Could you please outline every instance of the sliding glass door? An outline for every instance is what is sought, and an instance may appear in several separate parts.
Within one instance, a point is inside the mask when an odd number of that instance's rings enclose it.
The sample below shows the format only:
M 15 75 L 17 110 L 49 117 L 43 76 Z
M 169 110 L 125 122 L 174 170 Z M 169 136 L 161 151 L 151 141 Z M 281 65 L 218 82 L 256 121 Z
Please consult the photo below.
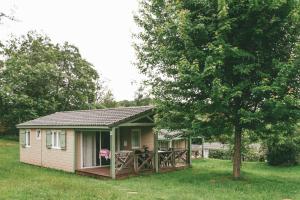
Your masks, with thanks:
M 82 135 L 82 139 L 83 157 L 83 167 L 91 167 L 96 166 L 96 140 L 95 138 L 96 134 L 94 133 L 85 133 Z
M 85 169 L 86 168 L 101 166 L 106 166 L 110 165 L 110 132 L 108 131 L 102 131 L 100 132 L 83 132 L 82 135 L 82 165 Z

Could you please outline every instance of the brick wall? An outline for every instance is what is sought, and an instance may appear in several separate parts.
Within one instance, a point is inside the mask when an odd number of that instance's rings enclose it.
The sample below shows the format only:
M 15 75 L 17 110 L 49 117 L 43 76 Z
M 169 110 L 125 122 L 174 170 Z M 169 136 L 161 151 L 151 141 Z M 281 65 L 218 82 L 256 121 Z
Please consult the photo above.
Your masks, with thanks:
M 66 171 L 70 172 L 74 172 L 74 129 L 66 129 L 66 150 L 56 149 L 48 149 L 46 146 L 46 129 L 41 129 L 41 139 L 39 140 L 36 139 L 36 129 L 30 129 L 31 135 L 30 140 L 31 144 L 30 147 L 23 148 L 20 144 L 20 161 L 26 163 L 57 169 Z
M 37 165 L 41 165 L 41 148 L 42 140 L 41 138 L 39 139 L 36 138 L 36 129 L 30 129 L 30 147 L 22 147 L 20 144 L 20 161 L 26 163 Z
M 149 147 L 149 149 L 151 152 L 154 148 L 154 135 L 153 128 L 151 127 L 121 127 L 120 130 L 120 136 L 121 150 L 131 150 L 131 130 L 134 129 L 141 129 L 141 147 L 145 146 Z M 127 146 L 124 146 L 124 140 L 128 141 L 127 142 Z

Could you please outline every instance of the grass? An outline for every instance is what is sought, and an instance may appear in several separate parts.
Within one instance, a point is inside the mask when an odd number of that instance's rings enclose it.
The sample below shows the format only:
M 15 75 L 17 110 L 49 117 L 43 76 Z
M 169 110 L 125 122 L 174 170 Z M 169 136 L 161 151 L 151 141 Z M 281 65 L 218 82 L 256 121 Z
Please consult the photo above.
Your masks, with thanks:
M 300 199 L 300 166 L 290 167 L 270 167 L 263 163 L 243 163 L 242 174 L 243 178 L 238 181 L 231 180 L 231 162 L 218 160 L 201 160 L 193 161 L 193 167 L 189 169 L 168 173 L 134 177 L 123 180 L 99 180 L 87 177 L 84 177 L 69 173 L 23 164 L 19 162 L 18 144 L 16 141 L 0 139 L 0 199 L 89 199 L 139 199 L 156 200 L 173 199 L 195 199 L 199 200 L 203 199 L 207 200 L 216 199 L 249 199 L 253 200 L 264 199 L 268 200 L 275 199 Z

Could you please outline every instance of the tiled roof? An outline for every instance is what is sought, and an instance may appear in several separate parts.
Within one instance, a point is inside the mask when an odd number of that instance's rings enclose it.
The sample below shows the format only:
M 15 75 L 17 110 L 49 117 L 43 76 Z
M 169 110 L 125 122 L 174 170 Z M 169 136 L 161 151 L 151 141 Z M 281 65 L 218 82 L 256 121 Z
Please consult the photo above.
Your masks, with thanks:
M 139 107 L 125 107 L 105 109 L 85 110 L 74 111 L 58 112 L 26 122 L 17 125 L 18 128 L 26 127 L 31 126 L 111 126 L 109 127 L 122 123 L 124 123 L 130 120 L 151 112 L 153 111 L 154 106 L 141 106 Z

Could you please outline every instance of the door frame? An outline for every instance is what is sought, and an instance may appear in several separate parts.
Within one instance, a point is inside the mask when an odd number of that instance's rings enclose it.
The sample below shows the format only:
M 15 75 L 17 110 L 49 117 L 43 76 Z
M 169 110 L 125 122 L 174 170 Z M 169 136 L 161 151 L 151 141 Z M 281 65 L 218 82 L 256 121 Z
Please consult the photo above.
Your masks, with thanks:
M 83 153 L 84 155 L 83 150 L 83 133 L 81 130 L 80 135 L 81 135 L 80 138 L 81 154 L 81 168 L 85 169 L 90 168 L 105 167 L 110 166 L 110 164 L 108 165 L 104 165 L 100 164 L 102 163 L 101 161 L 101 157 L 99 158 L 100 162 L 101 163 L 97 166 L 96 164 L 96 166 L 86 167 L 83 166 L 83 155 L 84 157 Z M 100 137 L 99 138 L 99 148 L 101 151 L 101 137 L 103 132 L 105 132 L 109 134 L 109 131 L 107 130 L 98 130 L 100 131 L 95 131 L 95 133 L 99 132 Z M 96 156 L 99 156 L 99 153 L 98 155 L 96 151 Z M 96 140 L 93 141 L 96 143 Z M 96 147 L 96 144 L 95 145 Z
M 85 167 L 83 165 L 83 131 L 80 131 L 80 142 L 81 150 L 81 154 L 80 158 L 81 160 L 80 164 L 81 168 L 93 168 L 102 167 L 106 167 L 110 166 L 110 164 L 108 165 L 102 165 L 101 162 L 101 157 L 99 158 L 100 160 L 100 164 L 99 166 Z M 117 131 L 118 130 L 116 135 L 117 139 L 117 151 L 120 151 L 120 130 L 118 127 Z M 92 131 L 96 133 L 99 132 L 100 137 L 99 138 L 100 142 L 99 140 L 99 148 L 101 151 L 101 138 L 102 132 L 108 132 L 106 133 L 110 134 L 109 130 L 98 130 L 100 131 L 94 130 L 96 131 Z M 97 140 L 93 141 L 96 142 L 96 141 Z
M 81 145 L 80 143 L 81 149 L 81 167 L 82 169 L 95 168 L 99 167 L 99 165 L 98 167 L 96 163 L 96 166 L 84 167 L 83 164 L 83 155 L 84 157 L 83 153 L 84 155 L 83 150 L 83 133 L 81 130 L 80 135 L 81 135 L 80 137 L 80 141 Z M 93 142 L 95 143 L 95 148 L 96 146 L 96 138 Z M 92 131 L 96 133 L 94 134 L 97 135 L 95 134 L 99 131 Z M 101 136 L 100 138 L 100 143 L 101 141 Z M 100 161 L 100 165 L 101 167 L 101 163 Z M 97 156 L 97 151 L 96 154 Z M 100 144 L 101 146 L 101 143 Z

